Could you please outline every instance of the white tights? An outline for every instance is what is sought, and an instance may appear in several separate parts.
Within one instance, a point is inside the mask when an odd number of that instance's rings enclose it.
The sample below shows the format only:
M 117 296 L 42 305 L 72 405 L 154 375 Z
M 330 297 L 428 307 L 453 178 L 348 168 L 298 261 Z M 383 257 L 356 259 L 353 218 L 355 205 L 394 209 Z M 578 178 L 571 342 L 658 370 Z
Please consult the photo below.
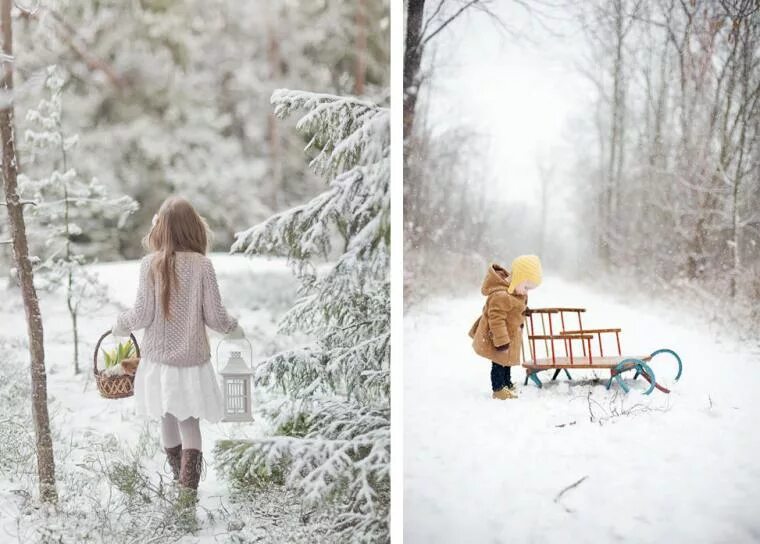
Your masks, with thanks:
M 171 448 L 181 444 L 184 449 L 193 449 L 202 450 L 202 443 L 199 418 L 191 417 L 179 422 L 175 416 L 167 412 L 161 417 L 161 425 L 162 443 L 165 448 Z

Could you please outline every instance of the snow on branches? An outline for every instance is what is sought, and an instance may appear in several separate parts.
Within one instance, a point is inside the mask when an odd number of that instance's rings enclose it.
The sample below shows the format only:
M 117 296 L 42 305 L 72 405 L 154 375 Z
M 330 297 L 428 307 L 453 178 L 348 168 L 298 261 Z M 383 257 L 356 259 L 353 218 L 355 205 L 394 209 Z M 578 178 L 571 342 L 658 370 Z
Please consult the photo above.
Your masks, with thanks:
M 300 357 L 314 372 L 304 372 L 301 380 L 292 380 L 290 390 L 293 396 L 309 396 L 316 391 L 335 392 L 347 396 L 386 398 L 389 386 L 386 362 L 389 358 L 389 179 L 389 110 L 368 103 L 334 96 L 281 90 L 275 92 L 272 98 L 277 116 L 284 117 L 301 108 L 307 111 L 296 127 L 310 138 L 305 150 L 314 154 L 311 166 L 330 180 L 328 190 L 305 204 L 274 216 L 265 222 L 237 235 L 232 251 L 243 251 L 247 254 L 286 253 L 293 263 L 302 285 L 299 299 L 283 321 L 283 330 L 302 330 L 320 338 L 319 347 L 279 354 L 269 364 L 276 367 L 280 360 L 291 361 Z M 314 260 L 326 257 L 332 264 L 329 270 L 316 269 Z M 336 239 L 340 240 L 340 255 L 332 260 Z M 263 371 L 271 375 L 275 370 L 269 366 Z
M 357 99 L 279 89 L 272 96 L 276 116 L 283 119 L 296 111 L 305 111 L 296 128 L 307 137 L 306 153 L 312 155 L 311 168 L 329 181 L 327 190 L 305 204 L 275 215 L 261 224 L 237 234 L 231 252 L 287 255 L 300 281 L 299 299 L 282 320 L 282 330 L 306 332 L 317 340 L 311 345 L 279 353 L 259 365 L 256 370 L 256 384 L 287 392 L 289 401 L 267 413 L 278 430 L 274 436 L 251 441 L 227 442 L 218 446 L 222 467 L 237 474 L 287 469 L 286 483 L 299 488 L 308 504 L 322 504 L 329 499 L 340 508 L 333 530 L 376 542 L 388 539 L 390 436 L 389 382 L 390 343 L 389 224 L 390 141 L 388 109 Z
M 77 315 L 86 308 L 99 306 L 106 297 L 106 287 L 84 266 L 88 260 L 83 251 L 84 246 L 96 246 L 104 232 L 104 223 L 115 220 L 117 229 L 122 227 L 127 217 L 137 209 L 137 203 L 128 196 L 110 197 L 97 179 L 83 180 L 70 164 L 79 139 L 78 135 L 66 135 L 63 122 L 62 94 L 65 82 L 55 67 L 47 68 L 45 86 L 49 96 L 41 100 L 37 108 L 29 110 L 26 116 L 27 128 L 24 139 L 36 170 L 45 174 L 34 179 L 26 175 L 19 175 L 19 187 L 24 198 L 31 204 L 31 236 L 42 240 L 40 249 L 42 256 L 36 261 L 35 278 L 42 288 L 53 290 L 65 285 L 67 306 L 71 317 L 74 348 L 74 369 L 78 373 L 78 342 Z

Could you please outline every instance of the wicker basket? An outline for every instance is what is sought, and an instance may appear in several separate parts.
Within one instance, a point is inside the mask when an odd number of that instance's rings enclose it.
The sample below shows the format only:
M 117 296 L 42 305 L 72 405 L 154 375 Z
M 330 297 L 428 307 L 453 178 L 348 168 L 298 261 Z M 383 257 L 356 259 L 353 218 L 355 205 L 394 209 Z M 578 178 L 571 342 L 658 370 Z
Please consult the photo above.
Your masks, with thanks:
M 93 367 L 96 383 L 99 391 L 102 397 L 110 399 L 117 399 L 129 397 L 134 394 L 134 373 L 129 373 L 121 375 L 110 376 L 99 370 L 97 365 L 98 359 L 98 353 L 102 342 L 112 331 L 106 331 L 99 339 L 96 345 L 93 360 L 94 365 Z M 130 333 L 130 337 L 135 347 L 137 358 L 127 359 L 121 362 L 128 362 L 129 369 L 135 369 L 139 363 L 140 355 L 140 351 L 139 346 L 134 335 Z

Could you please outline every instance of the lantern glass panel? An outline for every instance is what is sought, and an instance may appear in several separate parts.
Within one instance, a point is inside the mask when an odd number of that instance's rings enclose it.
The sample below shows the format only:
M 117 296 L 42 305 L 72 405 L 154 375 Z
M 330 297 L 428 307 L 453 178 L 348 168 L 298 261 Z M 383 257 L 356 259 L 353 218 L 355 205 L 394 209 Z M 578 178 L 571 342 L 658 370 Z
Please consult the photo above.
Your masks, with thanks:
M 233 377 L 226 377 L 225 382 L 226 404 L 225 402 L 226 412 L 231 415 L 242 414 L 248 414 L 249 410 L 248 407 L 249 387 L 247 378 Z

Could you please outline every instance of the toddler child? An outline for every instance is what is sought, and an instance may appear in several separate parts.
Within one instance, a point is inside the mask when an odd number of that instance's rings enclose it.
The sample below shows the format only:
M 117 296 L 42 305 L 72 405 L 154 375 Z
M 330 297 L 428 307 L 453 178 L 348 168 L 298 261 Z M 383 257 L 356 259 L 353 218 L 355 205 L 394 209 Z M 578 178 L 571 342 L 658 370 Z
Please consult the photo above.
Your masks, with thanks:
M 491 373 L 492 398 L 502 400 L 517 398 L 516 389 L 511 379 L 511 367 L 519 364 L 522 337 L 521 330 L 525 317 L 524 313 L 527 307 L 527 292 L 540 284 L 542 280 L 542 270 L 539 258 L 534 255 L 523 255 L 513 259 L 511 272 L 496 264 L 490 264 L 481 288 L 481 293 L 487 297 L 482 313 L 470 329 L 469 334 L 473 340 L 472 345 L 476 353 L 492 362 Z

